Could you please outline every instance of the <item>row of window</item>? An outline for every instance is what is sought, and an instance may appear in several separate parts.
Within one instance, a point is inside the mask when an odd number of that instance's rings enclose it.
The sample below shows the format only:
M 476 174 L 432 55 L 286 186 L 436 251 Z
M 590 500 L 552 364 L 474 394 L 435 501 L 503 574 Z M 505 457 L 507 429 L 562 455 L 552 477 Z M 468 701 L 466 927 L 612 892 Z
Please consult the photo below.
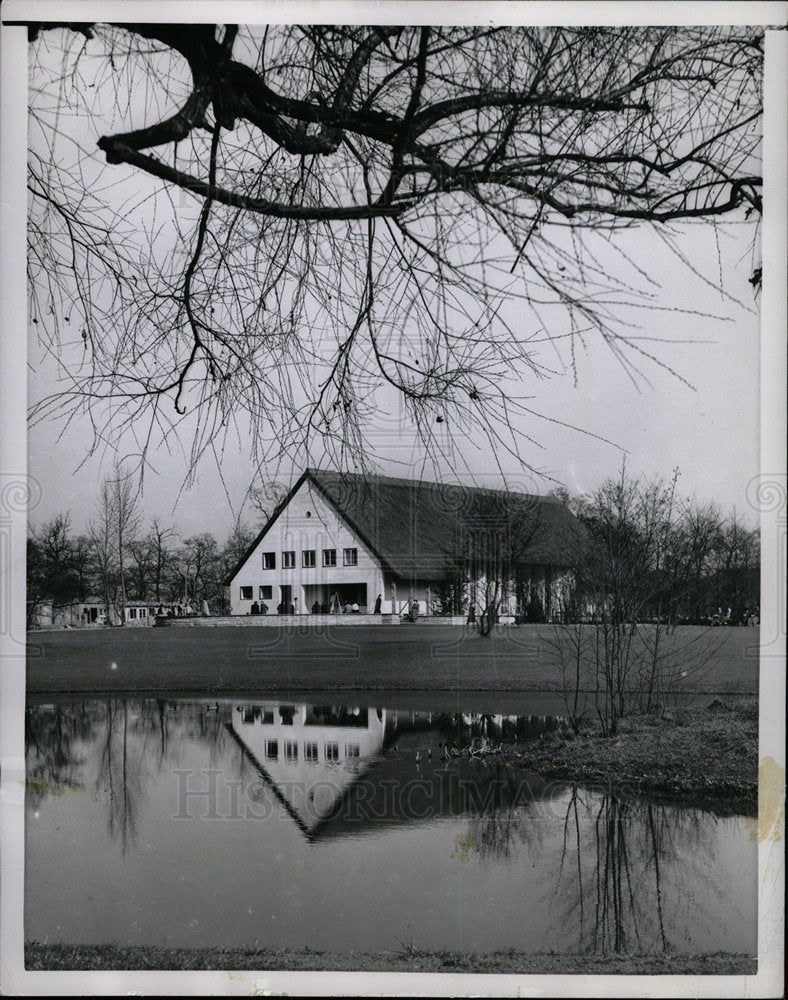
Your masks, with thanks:
M 299 746 L 296 740 L 284 740 L 284 759 L 288 762 L 297 762 L 299 758 Z M 319 746 L 317 742 L 304 741 L 304 760 L 309 763 L 317 763 L 319 759 Z M 339 761 L 339 744 L 335 742 L 326 742 L 323 748 L 325 761 Z M 266 740 L 266 760 L 271 761 L 279 761 L 279 739 Z M 360 754 L 360 744 L 345 744 L 345 758 L 358 758 Z
M 343 548 L 343 566 L 358 566 L 358 548 Z M 337 565 L 337 549 L 322 549 L 322 566 L 327 567 L 333 567 Z M 296 554 L 295 550 L 282 551 L 282 569 L 294 569 L 296 565 Z M 316 564 L 316 550 L 302 550 L 302 568 L 314 568 Z M 276 552 L 262 552 L 262 568 L 268 570 L 276 570 Z

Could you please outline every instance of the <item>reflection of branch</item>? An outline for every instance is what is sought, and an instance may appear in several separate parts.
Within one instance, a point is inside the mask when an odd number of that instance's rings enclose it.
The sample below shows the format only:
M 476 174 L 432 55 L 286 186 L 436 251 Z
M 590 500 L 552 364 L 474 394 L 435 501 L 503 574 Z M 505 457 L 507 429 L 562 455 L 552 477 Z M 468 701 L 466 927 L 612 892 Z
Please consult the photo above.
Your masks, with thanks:
M 654 866 L 658 921 L 663 950 L 667 950 L 667 942 L 664 924 L 661 887 L 660 878 L 660 865 L 659 848 L 654 820 L 654 808 L 651 802 L 647 807 L 652 850 L 652 855 Z

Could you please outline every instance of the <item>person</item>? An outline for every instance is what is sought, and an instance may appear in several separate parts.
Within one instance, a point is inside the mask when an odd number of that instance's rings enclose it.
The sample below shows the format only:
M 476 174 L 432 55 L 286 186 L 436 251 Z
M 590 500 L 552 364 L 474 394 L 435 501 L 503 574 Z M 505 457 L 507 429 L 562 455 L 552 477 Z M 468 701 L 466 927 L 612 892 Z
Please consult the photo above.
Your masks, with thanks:
M 280 601 L 278 605 L 277 606 L 277 613 L 281 616 L 284 612 L 284 606 L 283 602 Z
M 316 599 L 311 608 L 312 614 L 316 614 L 320 612 L 320 604 Z
M 255 616 L 260 614 L 260 610 L 259 605 L 256 600 L 251 606 L 250 611 L 251 615 Z
M 295 613 L 295 606 L 292 602 L 288 604 L 288 606 L 287 611 L 288 615 L 294 615 Z
M 414 600 L 411 605 L 410 612 L 410 620 L 414 622 L 416 621 L 419 615 L 419 604 L 417 600 Z
M 359 605 L 355 602 L 354 602 L 351 607 L 351 613 L 355 613 L 356 614 L 360 612 L 360 610 Z
M 374 614 L 380 614 L 381 612 L 382 600 L 382 596 L 379 594 L 376 599 L 374 607 Z
M 260 604 L 260 614 L 263 615 L 267 614 L 268 608 L 268 607 L 264 602 Z

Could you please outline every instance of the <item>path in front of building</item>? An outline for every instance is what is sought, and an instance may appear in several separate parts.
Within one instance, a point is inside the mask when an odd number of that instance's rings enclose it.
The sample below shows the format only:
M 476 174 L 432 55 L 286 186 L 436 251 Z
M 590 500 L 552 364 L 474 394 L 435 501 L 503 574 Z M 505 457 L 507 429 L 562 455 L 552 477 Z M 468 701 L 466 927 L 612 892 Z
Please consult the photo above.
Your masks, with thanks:
M 457 690 L 535 691 L 561 689 L 560 648 L 569 653 L 562 626 L 512 626 L 486 638 L 466 626 L 412 625 L 304 628 L 292 623 L 279 629 L 225 628 L 196 629 L 120 628 L 31 633 L 28 642 L 27 689 L 30 693 L 150 691 L 183 692 L 299 691 L 310 690 Z M 677 681 L 685 691 L 758 693 L 758 628 L 705 629 L 688 626 L 677 630 L 673 642 L 688 649 L 685 677 Z M 683 672 L 679 651 L 676 677 Z M 709 650 L 705 658 L 697 655 L 703 645 Z

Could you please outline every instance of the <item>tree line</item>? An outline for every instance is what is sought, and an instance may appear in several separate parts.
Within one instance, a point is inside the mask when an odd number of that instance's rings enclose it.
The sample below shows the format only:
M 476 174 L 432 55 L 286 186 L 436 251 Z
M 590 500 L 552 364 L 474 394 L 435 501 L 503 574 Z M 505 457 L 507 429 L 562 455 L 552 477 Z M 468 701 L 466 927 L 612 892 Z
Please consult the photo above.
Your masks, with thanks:
M 630 477 L 623 468 L 619 477 L 606 480 L 590 498 L 562 498 L 572 506 L 589 534 L 585 557 L 577 567 L 572 587 L 563 596 L 562 627 L 545 637 L 547 655 L 554 659 L 559 669 L 567 716 L 576 732 L 590 709 L 597 717 L 604 735 L 616 736 L 621 719 L 633 712 L 659 713 L 680 702 L 683 692 L 705 678 L 722 648 L 722 630 L 676 629 L 682 624 L 728 625 L 758 622 L 760 545 L 758 530 L 748 528 L 734 511 L 724 516 L 717 504 L 679 496 L 676 471 L 670 481 Z
M 154 605 L 189 604 L 199 609 L 206 600 L 212 613 L 230 613 L 223 581 L 254 539 L 255 531 L 238 518 L 223 545 L 209 531 L 182 538 L 173 526 L 165 526 L 157 516 L 144 527 L 135 482 L 117 466 L 101 487 L 94 514 L 83 533 L 73 534 L 70 512 L 60 512 L 27 535 L 27 622 L 29 628 L 47 605 L 55 606 L 98 599 L 109 620 L 111 608 L 120 622 L 124 624 L 126 603 L 137 602 Z
M 622 471 L 588 494 L 573 494 L 561 486 L 548 495 L 572 511 L 576 530 L 568 534 L 564 524 L 551 522 L 538 498 L 493 491 L 478 498 L 463 515 L 458 538 L 456 566 L 446 576 L 436 594 L 443 614 L 460 615 L 473 607 L 485 635 L 501 614 L 513 610 L 519 622 L 651 622 L 665 625 L 738 623 L 747 612 L 756 613 L 759 604 L 760 532 L 747 526 L 735 510 L 725 514 L 718 503 L 679 495 L 677 471 L 670 479 L 648 480 Z M 535 587 L 531 571 L 546 558 L 540 554 L 546 542 L 562 551 L 569 573 Z
M 563 596 L 562 617 L 570 621 L 590 616 L 614 622 L 651 622 L 670 625 L 738 623 L 746 611 L 755 612 L 760 600 L 760 534 L 758 528 L 749 528 L 735 509 L 725 515 L 718 503 L 681 495 L 678 490 L 678 471 L 668 480 L 648 480 L 622 471 L 619 476 L 607 479 L 591 496 L 572 496 L 563 489 L 553 494 L 569 506 L 587 530 L 589 541 L 584 558 L 577 567 L 573 590 Z

